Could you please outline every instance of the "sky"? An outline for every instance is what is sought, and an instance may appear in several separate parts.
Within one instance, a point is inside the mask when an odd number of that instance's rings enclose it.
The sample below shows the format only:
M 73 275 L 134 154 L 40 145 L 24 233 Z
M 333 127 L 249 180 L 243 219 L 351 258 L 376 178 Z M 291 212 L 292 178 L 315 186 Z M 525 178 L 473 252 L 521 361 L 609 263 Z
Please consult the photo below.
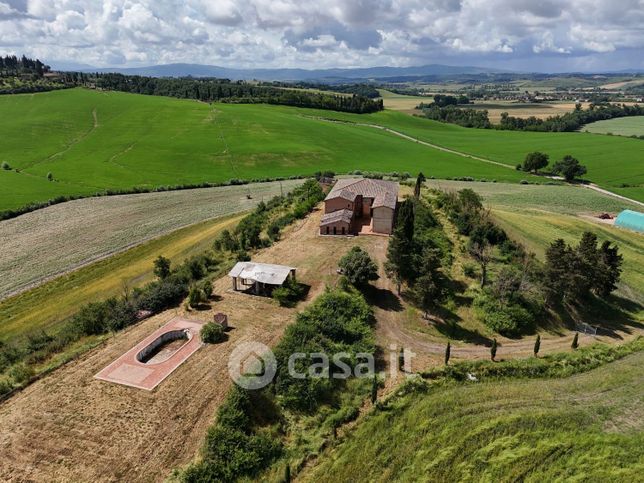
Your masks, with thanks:
M 312 68 L 389 66 L 415 66 L 435 63 L 487 67 L 530 72 L 599 71 L 633 69 L 644 70 L 644 0 L 235 0 L 0 0 L 0 54 L 28 55 L 60 67 L 83 64 L 99 67 L 128 67 L 174 63 L 197 63 L 242 68 L 270 68 L 289 67 Z

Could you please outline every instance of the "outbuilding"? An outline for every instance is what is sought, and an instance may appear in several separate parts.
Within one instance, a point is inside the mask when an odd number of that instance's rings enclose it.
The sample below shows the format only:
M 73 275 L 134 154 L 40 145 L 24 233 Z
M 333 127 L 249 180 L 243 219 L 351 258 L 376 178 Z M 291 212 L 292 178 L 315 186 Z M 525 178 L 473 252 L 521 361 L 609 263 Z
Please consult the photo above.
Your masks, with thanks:
M 250 291 L 257 295 L 269 295 L 275 287 L 281 286 L 290 276 L 294 281 L 296 272 L 296 268 L 280 265 L 250 262 L 238 262 L 229 273 L 232 280 L 232 286 L 234 291 Z

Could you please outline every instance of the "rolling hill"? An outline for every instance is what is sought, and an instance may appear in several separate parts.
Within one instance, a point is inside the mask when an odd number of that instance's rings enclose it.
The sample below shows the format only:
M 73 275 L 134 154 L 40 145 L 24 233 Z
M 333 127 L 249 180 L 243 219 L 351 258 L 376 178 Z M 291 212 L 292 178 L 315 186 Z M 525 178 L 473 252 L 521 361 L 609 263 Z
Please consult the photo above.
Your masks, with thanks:
M 554 160 L 571 153 L 589 167 L 587 178 L 603 187 L 644 201 L 644 173 L 641 169 L 641 140 L 581 133 L 536 133 L 467 129 L 390 111 L 367 115 L 356 115 L 269 105 L 206 104 L 188 100 L 78 89 L 37 94 L 0 97 L 0 131 L 3 141 L 0 163 L 7 163 L 11 169 L 0 170 L 0 211 L 63 195 L 84 195 L 113 190 L 226 181 L 232 178 L 257 179 L 311 174 L 323 168 L 345 173 L 352 170 L 424 172 L 437 178 L 458 177 L 517 182 L 523 179 L 547 181 L 512 169 L 531 151 L 545 151 Z M 373 126 L 385 126 L 411 136 L 407 139 Z M 419 143 L 415 139 L 457 151 L 449 152 Z M 345 122 L 329 122 L 329 118 Z

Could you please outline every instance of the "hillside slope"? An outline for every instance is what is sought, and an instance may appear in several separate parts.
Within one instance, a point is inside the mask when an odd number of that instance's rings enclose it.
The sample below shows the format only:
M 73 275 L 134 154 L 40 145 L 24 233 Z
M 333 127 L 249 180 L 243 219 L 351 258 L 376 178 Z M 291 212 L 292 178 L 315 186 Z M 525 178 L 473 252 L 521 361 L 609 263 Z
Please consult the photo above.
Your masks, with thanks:
M 641 367 L 644 362 L 644 352 L 640 352 L 589 372 L 564 379 L 536 380 L 512 380 L 431 388 L 428 393 L 414 392 L 397 398 L 383 410 L 371 413 L 334 449 L 322 454 L 314 465 L 301 474 L 301 481 L 413 481 L 421 479 L 433 481 L 637 481 L 644 470 L 644 414 L 641 403 L 644 378 Z
M 326 169 L 345 172 L 353 169 L 416 172 L 421 169 L 438 176 L 472 176 L 517 181 L 523 176 L 508 169 L 428 148 L 372 128 L 330 123 L 315 119 L 319 111 L 278 106 L 218 104 L 214 106 L 188 100 L 110 92 L 72 89 L 33 95 L 4 96 L 0 98 L 0 134 L 3 144 L 0 161 L 21 172 L 0 170 L 0 190 L 8 195 L 0 197 L 0 210 L 18 207 L 33 201 L 43 201 L 61 194 L 88 194 L 107 189 L 130 189 L 135 186 L 150 187 L 208 182 L 223 182 L 233 178 L 248 179 L 309 174 Z M 47 181 L 47 173 L 51 173 L 55 181 Z

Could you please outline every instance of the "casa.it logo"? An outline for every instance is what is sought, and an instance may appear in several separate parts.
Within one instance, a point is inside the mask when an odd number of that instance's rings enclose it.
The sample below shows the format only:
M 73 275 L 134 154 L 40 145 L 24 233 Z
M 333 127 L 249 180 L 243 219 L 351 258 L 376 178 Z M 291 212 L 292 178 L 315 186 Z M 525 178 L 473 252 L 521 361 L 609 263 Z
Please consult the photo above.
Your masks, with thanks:
M 269 347 L 259 342 L 247 342 L 239 345 L 232 352 L 228 362 L 228 369 L 231 379 L 239 386 L 245 389 L 254 390 L 263 388 L 271 383 L 276 373 L 277 367 L 275 356 Z

